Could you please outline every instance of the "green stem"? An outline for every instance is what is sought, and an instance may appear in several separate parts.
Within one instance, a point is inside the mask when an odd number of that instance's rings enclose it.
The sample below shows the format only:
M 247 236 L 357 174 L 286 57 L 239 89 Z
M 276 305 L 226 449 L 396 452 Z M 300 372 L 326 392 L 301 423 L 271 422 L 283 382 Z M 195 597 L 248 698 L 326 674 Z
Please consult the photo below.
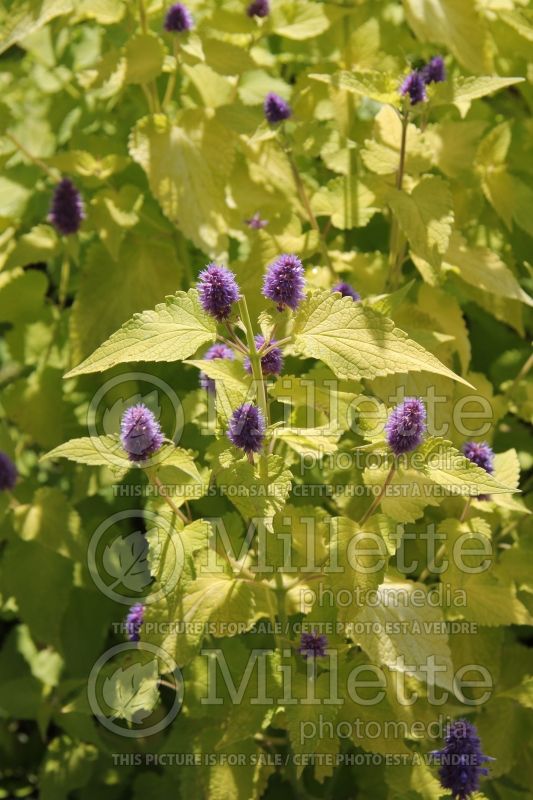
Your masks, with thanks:
M 256 390 L 258 405 L 264 416 L 267 426 L 269 423 L 269 416 L 265 385 L 262 372 L 261 359 L 258 354 L 255 342 L 253 329 L 245 297 L 241 297 L 239 301 L 239 308 L 241 319 L 245 328 L 251 367 Z
M 281 140 L 278 141 L 288 160 L 291 170 L 298 195 L 307 215 L 310 224 L 317 234 L 321 251 L 326 264 L 332 269 L 332 264 L 328 249 L 321 230 L 315 215 L 312 209 L 307 190 L 304 183 L 293 155 L 289 141 L 283 131 L 280 131 Z
M 380 492 L 374 499 L 374 500 L 359 522 L 359 525 L 362 526 L 369 518 L 374 512 L 380 504 L 383 497 L 388 486 L 391 482 L 396 470 L 396 466 L 397 465 L 393 464 L 390 469 L 385 480 Z
M 399 227 L 396 216 L 393 214 L 392 220 L 390 244 L 389 257 L 389 282 L 394 289 L 400 282 L 405 243 L 403 235 Z M 408 112 L 404 111 L 401 116 L 401 131 L 400 158 L 399 165 L 396 177 L 396 190 L 401 191 L 403 187 L 403 181 L 405 168 L 407 129 L 408 131 L 409 117 Z
M 165 110 L 172 98 L 174 92 L 179 64 L 179 44 L 178 37 L 175 35 L 174 42 L 174 55 L 176 62 L 174 70 L 169 76 L 162 104 L 163 111 Z
M 58 296 L 60 308 L 63 308 L 65 304 L 67 295 L 70 276 L 70 259 L 67 251 L 65 248 L 61 269 Z

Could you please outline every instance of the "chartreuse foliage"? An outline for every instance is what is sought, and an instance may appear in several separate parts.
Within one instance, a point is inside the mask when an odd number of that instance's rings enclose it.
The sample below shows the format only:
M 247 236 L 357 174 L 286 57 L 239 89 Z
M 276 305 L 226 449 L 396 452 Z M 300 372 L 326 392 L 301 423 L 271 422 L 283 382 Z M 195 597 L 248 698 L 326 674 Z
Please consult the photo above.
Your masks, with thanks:
M 493 761 L 480 798 L 523 800 L 530 795 L 533 688 L 531 655 L 533 541 L 529 510 L 533 397 L 529 378 L 532 298 L 531 48 L 533 19 L 526 3 L 408 0 L 398 3 L 269 0 L 266 16 L 252 15 L 241 0 L 190 0 L 194 28 L 175 34 L 163 30 L 167 6 L 157 0 L 7 0 L 0 11 L 1 104 L 0 127 L 0 359 L 0 450 L 17 466 L 17 482 L 1 474 L 0 754 L 3 797 L 88 798 L 358 798 L 438 800 L 447 796 L 428 754 L 441 746 L 443 720 L 469 717 Z M 232 269 L 242 296 L 219 323 L 197 293 L 198 273 L 211 261 Z M 261 294 L 266 269 L 285 252 L 304 264 L 305 299 L 279 306 Z M 154 412 L 165 438 L 160 450 L 134 465 L 127 443 L 143 430 L 120 431 L 125 410 L 140 403 Z M 403 452 L 384 424 L 403 397 L 422 398 L 427 414 L 422 442 Z M 53 191 L 63 176 L 72 181 L 84 204 L 78 232 L 65 236 L 48 216 Z M 406 75 L 438 54 L 444 58 L 446 80 L 425 85 L 426 99 L 413 105 L 399 90 Z M 245 453 L 226 434 L 236 410 L 250 402 L 260 410 L 265 429 Z M 266 124 L 262 102 L 271 91 L 290 104 L 291 116 L 279 126 Z M 495 454 L 491 471 L 464 457 L 465 441 L 488 442 Z M 142 604 L 139 644 L 127 644 L 121 621 L 132 604 Z M 282 372 L 262 381 L 261 359 L 275 341 L 285 358 Z M 315 635 L 318 657 L 300 651 L 300 624 Z M 362 296 L 357 302 L 331 290 L 344 281 Z M 233 358 L 204 356 L 215 343 L 232 349 Z M 99 686 L 99 712 L 91 698 Z

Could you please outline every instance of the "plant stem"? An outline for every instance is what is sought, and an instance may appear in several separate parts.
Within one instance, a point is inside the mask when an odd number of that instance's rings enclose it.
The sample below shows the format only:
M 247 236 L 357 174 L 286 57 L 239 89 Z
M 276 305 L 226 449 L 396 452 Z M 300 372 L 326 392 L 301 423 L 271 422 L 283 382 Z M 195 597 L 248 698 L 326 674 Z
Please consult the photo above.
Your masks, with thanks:
M 170 497 L 163 491 L 160 495 L 163 499 L 182 522 L 187 525 L 191 522 L 182 511 L 178 508 Z M 153 479 L 154 484 L 160 489 L 165 489 L 160 479 L 156 476 L 154 476 Z
M 261 359 L 258 354 L 255 342 L 254 334 L 245 297 L 241 297 L 239 301 L 239 307 L 241 319 L 245 327 L 251 367 L 253 377 L 256 387 L 258 405 L 263 414 L 267 427 L 269 423 L 269 416 L 265 385 L 263 378 L 261 363 Z
M 361 519 L 358 525 L 363 525 L 374 512 L 380 504 L 383 497 L 388 486 L 391 482 L 396 470 L 396 466 L 397 465 L 393 464 L 390 469 L 387 475 L 381 490 L 372 503 Z
M 174 92 L 179 64 L 179 44 L 178 37 L 174 36 L 174 55 L 176 62 L 174 70 L 169 76 L 162 104 L 163 111 L 165 110 L 172 98 Z
M 396 217 L 393 213 L 392 218 L 389 257 L 389 281 L 393 289 L 399 284 L 401 276 L 401 270 L 404 254 L 405 241 Z M 409 121 L 408 111 L 404 111 L 401 116 L 401 132 L 400 155 L 399 165 L 396 177 L 396 190 L 401 191 L 403 187 L 403 182 L 405 167 L 407 133 Z
M 315 215 L 312 209 L 307 190 L 304 183 L 293 155 L 290 144 L 286 136 L 281 132 L 281 140 L 278 140 L 282 149 L 287 157 L 291 170 L 296 188 L 301 202 L 306 212 L 310 224 L 317 234 L 321 251 L 326 264 L 332 269 L 332 265 L 327 246 Z
M 59 173 L 55 171 L 39 158 L 34 156 L 9 132 L 5 132 L 5 135 L 27 159 L 43 170 L 47 175 L 55 181 L 59 179 Z
M 58 296 L 60 309 L 64 307 L 66 300 L 70 275 L 70 261 L 68 253 L 65 247 L 61 269 Z
M 147 97 L 150 113 L 160 112 L 161 108 L 156 84 L 153 79 L 149 84 L 140 84 Z M 141 30 L 144 35 L 148 34 L 148 22 L 144 0 L 138 0 L 140 24 Z

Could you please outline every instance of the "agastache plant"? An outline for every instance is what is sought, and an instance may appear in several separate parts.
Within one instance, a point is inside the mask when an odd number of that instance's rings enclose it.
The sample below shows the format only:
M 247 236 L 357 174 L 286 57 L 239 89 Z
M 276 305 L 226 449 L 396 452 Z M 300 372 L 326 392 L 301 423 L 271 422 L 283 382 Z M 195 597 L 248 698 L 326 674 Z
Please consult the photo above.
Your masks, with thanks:
M 0 296 L 6 337 L 1 356 L 13 354 L 14 365 L 0 376 L 6 388 L 5 447 L 20 418 L 30 420 L 15 449 L 24 481 L 0 505 L 10 515 L 1 549 L 7 551 L 5 613 L 9 624 L 7 657 L 15 641 L 23 643 L 23 681 L 46 683 L 44 692 L 31 692 L 28 719 L 46 722 L 59 701 L 77 710 L 75 724 L 56 712 L 44 736 L 67 725 L 53 753 L 65 754 L 65 787 L 80 785 L 67 775 L 90 692 L 77 694 L 87 652 L 110 649 L 116 609 L 96 608 L 77 539 L 80 524 L 92 548 L 106 516 L 121 533 L 100 542 L 102 568 L 121 602 L 133 603 L 125 616 L 116 678 L 109 664 L 103 675 L 104 696 L 117 705 L 113 719 L 144 750 L 152 724 L 166 721 L 172 706 L 160 675 L 182 673 L 186 706 L 165 740 L 188 755 L 210 754 L 194 778 L 163 768 L 155 781 L 199 797 L 284 796 L 291 799 L 439 793 L 426 765 L 373 763 L 363 771 L 343 758 L 388 751 L 387 736 L 343 727 L 352 721 L 359 687 L 387 689 L 356 722 L 395 723 L 405 720 L 394 691 L 416 695 L 413 719 L 431 720 L 460 708 L 457 674 L 474 652 L 499 667 L 524 651 L 514 629 L 531 624 L 526 571 L 513 581 L 510 573 L 528 552 L 527 535 L 515 523 L 526 507 L 500 479 L 489 444 L 464 441 L 455 418 L 467 392 L 478 399 L 479 338 L 468 332 L 496 306 L 499 311 L 488 341 L 518 338 L 522 267 L 511 255 L 516 226 L 527 226 L 528 175 L 516 171 L 527 128 L 503 130 L 491 104 L 475 105 L 489 78 L 478 75 L 475 45 L 465 58 L 474 77 L 459 79 L 460 57 L 446 53 L 450 79 L 439 54 L 404 75 L 398 55 L 416 43 L 416 27 L 404 28 L 392 54 L 373 53 L 390 35 L 396 14 L 374 16 L 362 65 L 358 46 L 367 3 L 350 10 L 303 2 L 294 19 L 273 2 L 196 4 L 198 25 L 182 3 L 163 8 L 140 1 L 97 42 L 115 49 L 81 75 L 84 114 L 61 123 L 57 164 L 71 162 L 85 179 L 89 216 L 82 236 L 59 242 L 45 222 L 45 193 L 23 220 L 5 221 L 6 254 Z M 487 759 L 473 724 L 455 722 L 438 754 L 440 786 L 458 800 L 477 792 Z M 171 402 L 177 419 L 170 439 L 147 404 L 132 402 L 112 431 L 95 431 L 112 417 L 101 398 L 117 401 L 117 382 L 153 383 Z M 508 364 L 503 358 L 490 374 L 503 437 L 525 429 L 527 361 L 508 387 L 495 386 Z M 484 719 L 521 721 L 528 702 L 527 671 L 514 668 Z M 62 444 L 56 427 L 39 430 L 41 390 L 49 381 L 69 427 L 88 419 L 89 434 Z M 55 296 L 61 273 L 53 259 L 56 245 L 81 254 L 68 288 L 81 287 L 66 318 Z M 452 560 L 463 538 L 496 543 L 488 574 L 463 571 Z M 84 211 L 73 183 L 50 219 L 61 234 L 78 231 Z M 34 596 L 55 595 L 43 622 L 15 578 L 42 560 Z M 57 676 L 26 662 L 35 649 L 62 659 L 69 685 L 56 690 Z M 225 756 L 241 746 L 245 753 L 272 755 L 275 770 L 226 765 Z M 82 656 L 64 640 L 77 617 L 95 622 Z M 393 746 L 403 754 L 427 753 L 430 733 L 423 732 Z M 31 330 L 18 338 L 11 332 L 10 306 L 21 302 Z M 0 452 L 0 489 L 12 489 L 18 476 L 9 458 Z M 512 791 L 524 795 L 519 748 L 510 756 Z M 512 186 L 504 223 L 492 236 L 498 196 Z M 467 513 L 480 488 L 503 499 Z M 53 261 L 49 283 L 27 261 L 32 256 Z M 21 353 L 29 353 L 29 389 L 18 387 Z M 93 163 L 82 151 L 98 132 L 105 134 Z M 513 476 L 520 471 L 513 449 L 500 456 Z M 62 358 L 73 358 L 65 386 L 57 384 Z M 433 704 L 435 685 L 450 692 L 444 707 Z M 135 579 L 148 570 L 151 576 L 142 598 Z M 58 457 L 75 463 L 62 473 L 49 461 Z M 86 115 L 97 106 L 106 115 L 94 126 Z M 86 783 L 96 792 L 103 779 L 95 769 Z M 509 60 L 499 52 L 494 64 L 508 75 Z M 503 150 L 513 143 L 512 169 L 507 171 Z M 130 510 L 142 516 L 141 532 L 132 529 Z M 23 207 L 26 185 L 21 184 L 12 204 Z M 80 751 L 91 764 L 94 735 Z M 486 288 L 506 286 L 501 304 Z M 109 773 L 105 752 L 96 762 L 103 776 Z M 37 293 L 47 299 L 40 313 L 33 313 Z M 54 757 L 45 756 L 40 771 L 47 776 Z M 226 681 L 215 700 L 214 674 Z M 467 161 L 476 162 L 476 178 L 468 180 Z M 91 727 L 103 719 L 91 706 Z M 62 581 L 56 597 L 50 575 Z M 2 715 L 12 715 L 7 693 Z M 40 523 L 49 508 L 54 524 Z M 487 152 L 498 150 L 497 170 Z M 68 92 L 80 95 L 74 76 Z M 120 786 L 120 797 L 139 790 Z M 497 86 L 514 82 L 500 74 Z
M 79 191 L 70 179 L 65 177 L 61 181 L 55 188 L 48 218 L 60 234 L 67 236 L 76 233 L 79 229 L 85 217 L 85 209 L 83 200 Z

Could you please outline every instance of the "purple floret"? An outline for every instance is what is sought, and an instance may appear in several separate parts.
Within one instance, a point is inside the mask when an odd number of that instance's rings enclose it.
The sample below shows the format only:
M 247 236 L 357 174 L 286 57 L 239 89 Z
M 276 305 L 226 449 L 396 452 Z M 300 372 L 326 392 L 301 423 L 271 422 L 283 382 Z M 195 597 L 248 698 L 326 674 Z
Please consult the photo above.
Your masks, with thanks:
M 268 221 L 261 218 L 259 212 L 256 212 L 253 216 L 245 221 L 248 227 L 252 229 L 259 230 L 264 228 L 268 225 Z
M 326 656 L 326 650 L 328 646 L 328 640 L 326 635 L 320 634 L 315 631 L 310 632 L 305 632 L 301 634 L 301 637 L 299 650 L 300 654 L 306 658 L 314 658 Z
M 145 606 L 141 603 L 137 603 L 131 606 L 126 616 L 125 623 L 126 631 L 128 639 L 132 642 L 138 642 L 140 638 L 140 631 L 143 621 Z
M 247 10 L 247 15 L 250 17 L 256 17 L 263 18 L 269 15 L 270 9 L 269 0 L 252 0 L 252 2 L 248 5 Z
M 292 113 L 291 107 L 285 100 L 275 93 L 271 92 L 266 96 L 264 103 L 264 111 L 265 117 L 269 123 L 274 124 L 281 122 L 291 117 Z
M 55 188 L 48 218 L 60 234 L 65 235 L 75 234 L 78 231 L 85 216 L 85 212 L 83 200 L 79 191 L 69 178 L 63 178 L 59 184 Z
M 237 447 L 245 451 L 246 454 L 256 453 L 261 450 L 266 430 L 266 424 L 262 413 L 258 407 L 251 403 L 245 403 L 234 411 L 230 419 L 227 435 L 231 442 Z
M 415 398 L 406 398 L 403 402 L 399 403 L 392 411 L 385 426 L 387 442 L 395 455 L 400 455 L 416 449 L 422 441 L 426 430 L 426 411 L 422 400 Z
M 440 766 L 439 773 L 440 782 L 443 788 L 450 791 L 456 800 L 466 800 L 479 790 L 480 784 L 480 777 L 488 774 L 488 769 L 483 766 L 486 762 L 495 760 L 483 753 L 476 727 L 471 723 L 465 720 L 458 720 L 448 727 L 444 747 L 440 750 L 432 752 Z
M 464 444 L 462 449 L 464 456 L 491 475 L 494 471 L 494 453 L 490 446 L 485 442 L 476 443 L 472 441 Z M 490 500 L 490 494 L 479 494 L 476 499 L 479 500 Z
M 192 15 L 186 6 L 180 3 L 176 3 L 169 7 L 166 13 L 164 25 L 164 29 L 168 32 L 182 32 L 190 30 L 193 26 L 194 22 Z
M 12 490 L 16 484 L 18 473 L 16 466 L 8 455 L 4 452 L 0 451 L 0 491 Z
M 265 355 L 261 357 L 261 365 L 263 375 L 278 375 L 281 373 L 283 366 L 283 355 L 281 350 L 279 347 L 275 347 Z M 264 337 L 259 334 L 255 338 L 256 349 L 258 350 L 264 345 L 265 341 Z M 244 364 L 246 370 L 251 374 L 252 370 L 250 358 L 246 357 Z M 276 340 L 270 340 L 269 345 L 276 345 Z
M 289 254 L 283 254 L 274 262 L 270 265 L 264 278 L 263 295 L 277 304 L 278 310 L 282 310 L 286 306 L 295 310 L 304 298 L 304 271 L 301 261 L 297 256 Z
M 425 84 L 422 74 L 416 70 L 413 70 L 404 80 L 401 85 L 399 90 L 401 95 L 404 96 L 409 95 L 411 105 L 413 106 L 427 99 Z
M 435 56 L 421 69 L 421 74 L 425 84 L 436 83 L 443 82 L 446 78 L 446 72 L 444 62 L 442 56 Z
M 231 314 L 233 304 L 238 301 L 240 293 L 233 273 L 225 267 L 212 263 L 199 274 L 198 288 L 201 304 L 204 310 L 219 321 L 227 319 Z
M 127 408 L 122 417 L 120 440 L 131 461 L 136 462 L 144 461 L 161 447 L 164 439 L 160 426 L 154 415 L 143 403 Z
M 222 343 L 214 345 L 207 351 L 203 357 L 204 360 L 212 360 L 223 359 L 234 360 L 235 355 L 233 350 L 229 347 Z M 216 387 L 215 380 L 208 377 L 204 372 L 200 372 L 199 379 L 201 387 L 210 393 L 214 393 Z
M 332 292 L 338 292 L 344 297 L 351 297 L 355 301 L 360 301 L 361 297 L 359 293 L 349 284 L 346 282 L 341 282 L 333 287 Z

